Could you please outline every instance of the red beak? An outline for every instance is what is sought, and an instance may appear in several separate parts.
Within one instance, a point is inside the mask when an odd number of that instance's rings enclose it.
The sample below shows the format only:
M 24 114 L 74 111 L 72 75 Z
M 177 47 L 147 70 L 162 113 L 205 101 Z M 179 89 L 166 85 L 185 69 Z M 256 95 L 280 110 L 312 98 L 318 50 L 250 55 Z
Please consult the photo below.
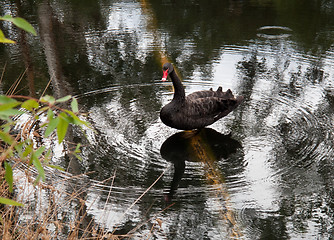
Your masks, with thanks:
M 162 81 L 166 81 L 168 76 L 168 73 L 169 69 L 168 69 L 164 71 L 163 70 L 163 74 Z

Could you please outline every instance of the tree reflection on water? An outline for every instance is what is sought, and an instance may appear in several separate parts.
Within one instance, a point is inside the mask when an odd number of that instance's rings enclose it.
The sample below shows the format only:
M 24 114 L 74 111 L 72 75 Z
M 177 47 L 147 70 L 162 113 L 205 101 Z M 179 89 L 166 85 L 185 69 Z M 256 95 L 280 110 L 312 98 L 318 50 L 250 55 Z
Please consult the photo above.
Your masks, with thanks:
M 109 178 L 116 168 L 120 173 L 114 180 L 119 189 L 115 190 L 114 219 L 131 202 L 159 176 L 170 162 L 175 166 L 174 180 L 165 176 L 129 216 L 120 222 L 125 232 L 162 209 L 161 191 L 172 182 L 169 198 L 179 202 L 161 216 L 164 235 L 157 232 L 152 234 L 158 239 L 219 239 L 219 233 L 230 230 L 222 229 L 219 207 L 226 201 L 238 224 L 238 230 L 245 239 L 275 239 L 330 238 L 334 232 L 333 213 L 334 180 L 333 165 L 333 72 L 334 59 L 333 42 L 333 1 L 227 1 L 192 1 L 188 2 L 178 1 L 45 1 L 36 2 L 4 1 L 0 8 L 1 14 L 20 15 L 32 23 L 39 33 L 39 37 L 33 38 L 4 26 L 5 35 L 21 43 L 14 46 L 0 46 L 1 66 L 5 69 L 0 91 L 5 92 L 19 76 L 28 70 L 18 89 L 23 94 L 40 95 L 51 79 L 49 93 L 59 97 L 67 94 L 78 95 L 81 108 L 89 113 L 88 117 L 96 131 L 91 133 L 86 140 L 74 132 L 68 141 L 88 142 L 83 154 L 84 161 L 76 166 L 60 152 L 53 158 L 66 168 L 70 165 L 79 172 L 96 171 L 92 176 L 98 180 Z M 206 138 L 204 142 L 212 147 L 214 167 L 203 168 L 198 162 L 183 162 L 180 158 L 188 161 L 196 151 L 186 147 L 202 140 L 195 138 L 183 138 L 184 133 L 178 133 L 162 125 L 159 119 L 159 109 L 171 99 L 171 87 L 157 82 L 161 77 L 161 61 L 170 59 L 182 75 L 187 93 L 222 85 L 245 97 L 246 101 L 233 114 L 197 135 Z M 97 212 L 102 208 L 96 203 L 89 215 L 98 222 Z M 84 196 L 99 195 L 103 200 L 107 193 L 92 190 Z M 273 29 L 277 30 L 279 26 L 290 29 L 289 34 L 277 34 Z M 230 197 L 213 196 L 221 189 Z M 116 221 L 103 222 L 107 228 L 112 229 Z M 146 234 L 149 230 L 140 230 L 139 234 Z M 241 144 L 243 149 L 232 153 Z M 159 151 L 161 145 L 161 154 L 168 162 L 161 158 Z M 222 181 L 212 185 L 217 179 Z M 187 224 L 179 224 L 183 219 Z

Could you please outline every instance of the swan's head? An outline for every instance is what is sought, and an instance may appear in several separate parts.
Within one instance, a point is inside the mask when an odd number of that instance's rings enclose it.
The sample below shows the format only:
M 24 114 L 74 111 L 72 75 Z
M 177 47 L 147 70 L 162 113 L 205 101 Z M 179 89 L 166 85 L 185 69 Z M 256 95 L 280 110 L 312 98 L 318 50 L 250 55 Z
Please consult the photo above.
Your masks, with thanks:
M 174 70 L 173 67 L 173 65 L 172 64 L 167 62 L 167 63 L 164 64 L 162 70 L 163 70 L 163 74 L 162 81 L 166 81 L 167 80 L 167 76 Z

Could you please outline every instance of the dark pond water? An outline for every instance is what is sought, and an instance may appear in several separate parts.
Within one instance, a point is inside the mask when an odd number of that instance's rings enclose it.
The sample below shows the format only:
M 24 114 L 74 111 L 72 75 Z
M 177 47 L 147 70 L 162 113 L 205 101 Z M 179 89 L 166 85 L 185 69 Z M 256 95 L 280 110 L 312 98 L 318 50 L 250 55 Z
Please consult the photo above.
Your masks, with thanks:
M 0 7 L 0 14 L 20 15 L 30 21 L 38 31 L 38 37 L 26 36 L 7 24 L 1 23 L 6 36 L 18 41 L 18 45 L 0 45 L 1 68 L 5 69 L 0 91 L 4 92 L 25 72 L 23 79 L 17 90 L 20 94 L 40 95 L 51 78 L 51 86 L 47 92 L 57 97 L 69 94 L 77 95 L 80 107 L 95 130 L 88 130 L 87 139 L 75 132 L 67 140 L 83 143 L 82 162 L 73 163 L 62 152 L 64 146 L 55 146 L 53 161 L 71 170 L 71 174 L 90 173 L 83 179 L 72 180 L 74 185 L 89 182 L 85 187 L 86 209 L 88 216 L 101 226 L 116 234 L 133 233 L 133 239 L 334 239 L 334 150 L 334 0 L 297 1 L 243 0 L 217 1 L 10 1 L 4 0 Z M 171 82 L 161 83 L 161 65 L 167 59 L 172 62 L 182 77 L 186 92 L 222 87 L 245 97 L 244 103 L 231 114 L 197 134 L 178 131 L 165 126 L 159 119 L 159 111 L 173 96 Z M 67 206 L 64 211 L 69 212 L 77 206 Z M 115 176 L 113 183 L 102 181 Z M 56 180 L 65 176 L 55 174 Z

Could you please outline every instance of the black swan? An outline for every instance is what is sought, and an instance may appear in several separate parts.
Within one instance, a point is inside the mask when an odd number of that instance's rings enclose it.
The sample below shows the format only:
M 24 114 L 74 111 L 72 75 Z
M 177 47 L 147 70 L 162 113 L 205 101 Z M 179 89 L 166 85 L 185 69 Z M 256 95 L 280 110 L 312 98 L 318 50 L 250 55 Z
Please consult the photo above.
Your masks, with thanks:
M 174 96 L 171 102 L 162 108 L 160 112 L 160 117 L 163 123 L 170 127 L 182 130 L 200 129 L 212 124 L 221 118 L 227 115 L 232 111 L 243 101 L 244 97 L 242 96 L 237 96 L 236 99 L 229 88 L 226 92 L 222 92 L 222 87 L 218 87 L 217 91 L 209 90 L 194 92 L 186 97 L 184 88 L 171 63 L 165 63 L 163 66 L 163 74 L 162 81 L 166 81 L 168 74 L 173 82 L 174 90 Z

